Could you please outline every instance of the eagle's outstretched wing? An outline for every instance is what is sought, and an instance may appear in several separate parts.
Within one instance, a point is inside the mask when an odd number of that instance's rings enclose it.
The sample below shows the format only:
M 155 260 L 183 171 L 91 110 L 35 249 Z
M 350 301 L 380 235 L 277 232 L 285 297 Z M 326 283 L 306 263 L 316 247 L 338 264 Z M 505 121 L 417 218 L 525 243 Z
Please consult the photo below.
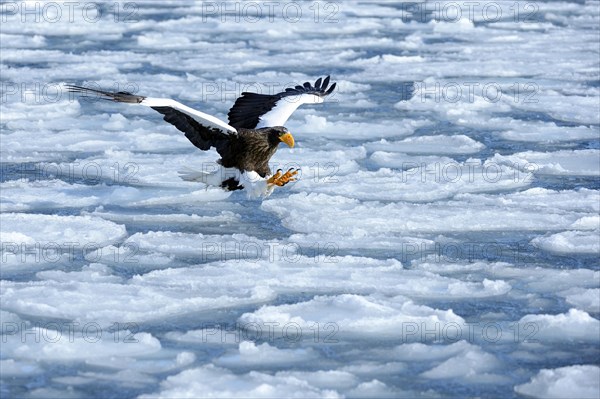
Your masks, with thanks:
M 194 145 L 202 150 L 207 150 L 214 146 L 221 156 L 226 152 L 232 135 L 237 135 L 236 129 L 215 117 L 196 110 L 171 99 L 161 98 L 154 98 L 136 95 L 128 92 L 111 92 L 73 85 L 65 86 L 69 92 L 77 93 L 87 97 L 100 98 L 119 102 L 144 105 L 150 107 L 164 115 L 164 120 L 170 123 L 185 134 L 185 135 Z
M 329 75 L 325 79 L 319 78 L 312 86 L 308 81 L 301 86 L 299 85 L 292 88 L 288 88 L 283 92 L 273 95 L 269 95 L 245 92 L 238 98 L 228 114 L 230 125 L 236 128 L 241 128 L 252 129 L 266 127 L 283 126 L 290 116 L 300 105 L 308 103 L 319 103 L 323 102 L 323 97 L 330 95 L 336 87 L 336 82 L 328 88 L 330 80 Z

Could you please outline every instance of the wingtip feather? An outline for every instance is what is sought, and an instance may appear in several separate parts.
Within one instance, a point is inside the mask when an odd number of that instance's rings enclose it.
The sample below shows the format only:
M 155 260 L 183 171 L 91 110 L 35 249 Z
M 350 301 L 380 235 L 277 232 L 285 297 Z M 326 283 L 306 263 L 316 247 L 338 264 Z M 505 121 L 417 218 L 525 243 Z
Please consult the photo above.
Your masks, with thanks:
M 337 86 L 337 82 L 335 83 L 333 83 L 331 87 L 325 92 L 325 95 L 327 95 L 331 94 L 336 87 Z

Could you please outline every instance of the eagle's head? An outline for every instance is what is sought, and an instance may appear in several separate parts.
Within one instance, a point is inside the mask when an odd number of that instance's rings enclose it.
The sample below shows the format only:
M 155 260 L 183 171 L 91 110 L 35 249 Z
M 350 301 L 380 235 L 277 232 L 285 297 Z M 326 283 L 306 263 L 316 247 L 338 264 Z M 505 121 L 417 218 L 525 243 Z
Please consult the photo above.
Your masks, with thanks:
M 265 128 L 265 130 L 268 136 L 269 141 L 271 145 L 276 146 L 282 142 L 286 144 L 291 148 L 293 148 L 295 144 L 294 138 L 287 128 L 280 126 Z

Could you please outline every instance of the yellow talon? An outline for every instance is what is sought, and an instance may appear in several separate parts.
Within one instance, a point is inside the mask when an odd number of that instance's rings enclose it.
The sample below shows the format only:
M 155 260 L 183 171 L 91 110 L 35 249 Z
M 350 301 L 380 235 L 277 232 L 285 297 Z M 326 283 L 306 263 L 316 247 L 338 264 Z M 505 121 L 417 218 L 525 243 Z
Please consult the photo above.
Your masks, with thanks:
M 295 177 L 299 171 L 292 168 L 283 174 L 282 173 L 281 169 L 276 172 L 276 174 L 271 177 L 267 180 L 268 184 L 275 185 L 280 187 L 292 181 L 296 181 Z
M 277 182 L 280 178 L 282 176 L 282 172 L 280 168 L 276 173 L 276 174 L 270 177 L 267 181 L 267 183 L 273 185 L 273 184 L 277 184 Z

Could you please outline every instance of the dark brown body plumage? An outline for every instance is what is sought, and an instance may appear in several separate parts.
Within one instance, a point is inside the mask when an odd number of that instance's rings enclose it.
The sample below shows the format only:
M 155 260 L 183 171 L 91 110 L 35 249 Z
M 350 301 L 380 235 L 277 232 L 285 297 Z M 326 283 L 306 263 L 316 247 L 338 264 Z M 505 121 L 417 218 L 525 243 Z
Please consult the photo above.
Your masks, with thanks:
M 255 130 L 239 128 L 237 136 L 230 136 L 228 149 L 221 153 L 222 157 L 219 161 L 224 167 L 233 168 L 237 168 L 242 171 L 256 171 L 262 178 L 270 174 L 269 161 L 276 151 L 280 142 L 279 135 L 282 131 L 280 128 L 268 128 Z

